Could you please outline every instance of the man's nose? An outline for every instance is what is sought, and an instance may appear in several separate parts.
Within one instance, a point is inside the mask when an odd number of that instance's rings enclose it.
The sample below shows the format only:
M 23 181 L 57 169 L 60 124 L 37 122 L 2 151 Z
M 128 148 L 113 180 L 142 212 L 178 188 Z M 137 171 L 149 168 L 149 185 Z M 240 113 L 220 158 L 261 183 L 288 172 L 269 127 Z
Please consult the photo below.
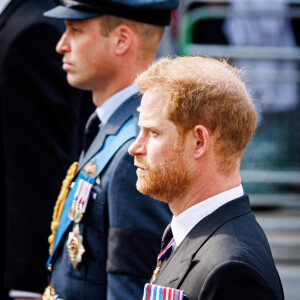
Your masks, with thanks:
M 69 51 L 70 51 L 70 47 L 68 41 L 67 33 L 65 32 L 61 37 L 59 41 L 56 46 L 56 50 L 59 54 L 63 54 Z
M 141 155 L 145 155 L 146 154 L 146 150 L 144 144 L 143 139 L 140 133 L 135 141 L 131 145 L 128 150 L 129 154 L 133 156 Z

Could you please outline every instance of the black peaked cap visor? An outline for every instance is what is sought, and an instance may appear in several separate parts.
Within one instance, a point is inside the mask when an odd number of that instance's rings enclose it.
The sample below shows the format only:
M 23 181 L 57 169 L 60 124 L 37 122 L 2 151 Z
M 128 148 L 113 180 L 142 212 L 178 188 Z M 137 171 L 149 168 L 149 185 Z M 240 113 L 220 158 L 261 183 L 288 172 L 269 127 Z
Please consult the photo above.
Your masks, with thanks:
M 47 11 L 43 14 L 44 16 L 49 17 L 60 19 L 71 19 L 69 20 L 76 19 L 74 20 L 79 19 L 77 20 L 83 19 L 87 19 L 99 16 L 100 15 L 102 15 L 100 13 L 90 12 L 74 9 L 59 5 L 59 6 Z
M 165 26 L 170 24 L 171 16 L 170 10 L 148 10 L 128 9 L 116 5 L 114 6 L 105 5 L 92 7 L 88 5 L 80 5 L 72 7 L 68 7 L 60 5 L 44 13 L 44 16 L 61 19 L 86 19 L 91 18 L 105 14 L 113 15 L 136 21 L 152 24 L 156 25 Z

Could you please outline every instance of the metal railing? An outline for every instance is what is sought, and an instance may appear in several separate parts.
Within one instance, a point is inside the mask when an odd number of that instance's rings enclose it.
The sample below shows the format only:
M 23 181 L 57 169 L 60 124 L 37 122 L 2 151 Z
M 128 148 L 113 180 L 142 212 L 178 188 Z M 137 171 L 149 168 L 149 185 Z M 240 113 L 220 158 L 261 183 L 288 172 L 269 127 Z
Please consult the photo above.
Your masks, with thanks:
M 193 42 L 194 32 L 196 26 L 207 20 L 215 20 L 229 18 L 277 18 L 300 19 L 300 0 L 286 1 L 290 5 L 299 5 L 299 7 L 293 7 L 289 6 L 284 10 L 273 9 L 273 8 L 260 10 L 254 7 L 250 9 L 234 9 L 229 5 L 233 1 L 203 0 L 196 1 L 185 1 L 180 13 L 179 40 L 179 55 L 196 55 L 227 58 L 233 61 L 244 59 L 251 61 L 260 60 L 291 62 L 300 63 L 300 47 L 241 46 L 236 46 L 220 44 L 201 44 Z M 249 169 L 247 166 L 241 171 L 242 180 L 246 186 L 251 186 L 251 201 L 253 206 L 258 207 L 275 207 L 282 206 L 300 208 L 300 188 L 294 188 L 300 185 L 300 169 L 288 167 L 283 163 L 279 169 L 277 166 L 266 166 L 262 165 L 258 168 Z M 245 74 L 245 80 L 252 83 L 263 82 L 273 82 L 279 83 L 289 82 L 297 84 L 300 82 L 300 73 L 298 68 L 282 76 L 281 70 L 275 70 L 271 77 L 267 74 L 257 73 L 249 68 Z M 300 120 L 298 124 L 294 130 L 300 131 Z M 217 6 L 206 6 L 203 4 L 213 4 L 220 4 Z M 261 186 L 267 187 L 265 191 L 261 191 Z M 255 141 L 251 143 L 258 143 L 261 141 Z M 289 151 L 294 151 L 294 149 L 289 149 Z
M 300 18 L 300 8 L 294 7 L 283 11 L 279 11 L 276 9 L 233 9 L 228 6 L 224 7 L 214 6 L 203 6 L 197 7 L 196 4 L 215 3 L 220 3 L 229 4 L 233 1 L 217 1 L 199 0 L 197 1 L 187 1 L 182 10 L 179 37 L 179 51 L 180 55 L 208 55 L 212 57 L 225 57 L 235 59 L 247 58 L 248 59 L 291 60 L 300 60 L 300 48 L 282 47 L 260 47 L 246 46 L 238 47 L 218 45 L 201 45 L 193 43 L 192 34 L 196 23 L 206 20 L 230 18 L 243 18 L 247 17 L 260 18 L 278 18 L 282 17 L 291 19 L 292 18 Z M 299 0 L 289 1 L 286 2 L 290 4 L 300 4 Z

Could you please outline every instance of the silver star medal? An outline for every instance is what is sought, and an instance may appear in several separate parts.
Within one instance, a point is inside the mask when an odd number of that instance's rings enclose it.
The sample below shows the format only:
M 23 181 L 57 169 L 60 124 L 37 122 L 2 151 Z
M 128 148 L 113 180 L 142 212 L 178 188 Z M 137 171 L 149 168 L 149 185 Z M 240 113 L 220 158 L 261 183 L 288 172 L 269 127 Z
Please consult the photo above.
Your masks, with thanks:
M 84 238 L 80 234 L 79 224 L 76 224 L 72 232 L 69 233 L 68 238 L 67 244 L 68 254 L 74 268 L 75 269 L 76 269 L 78 265 L 82 260 L 82 256 L 85 251 L 85 249 L 82 242 Z

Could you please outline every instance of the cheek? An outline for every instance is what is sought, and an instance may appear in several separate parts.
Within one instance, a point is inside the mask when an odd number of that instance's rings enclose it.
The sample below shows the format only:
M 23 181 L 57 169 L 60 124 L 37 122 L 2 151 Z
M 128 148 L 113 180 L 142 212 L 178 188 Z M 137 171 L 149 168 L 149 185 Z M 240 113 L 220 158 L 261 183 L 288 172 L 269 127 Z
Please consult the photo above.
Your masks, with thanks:
M 158 145 L 150 145 L 152 146 L 148 148 L 147 153 L 148 159 L 148 163 L 154 165 L 160 164 L 163 160 L 167 160 L 170 154 L 170 147 L 167 145 L 162 146 Z
M 94 47 L 93 49 L 91 45 L 91 51 L 87 52 L 85 56 L 88 56 L 88 60 L 91 68 L 92 69 L 100 73 L 104 73 L 110 74 L 111 70 L 113 69 L 114 63 L 108 50 L 107 52 L 103 47 Z
M 73 45 L 71 49 L 72 49 L 71 53 L 73 57 L 79 65 L 85 64 L 85 63 L 89 58 L 88 52 L 87 51 L 87 47 L 89 47 L 85 45 L 88 43 L 77 43 Z
M 96 40 L 90 37 L 88 38 L 77 39 L 75 44 L 73 48 L 74 52 L 76 51 L 77 54 L 87 59 L 92 55 L 93 55 L 98 52 L 99 55 L 99 50 L 97 46 L 99 42 Z
M 84 47 L 83 51 L 78 52 L 77 61 L 79 62 L 77 65 L 78 71 L 79 69 L 81 73 L 82 71 L 82 75 L 91 74 L 97 75 L 102 69 L 101 70 L 100 64 L 99 53 L 96 52 L 90 45 Z M 87 49 L 91 49 L 88 52 Z

